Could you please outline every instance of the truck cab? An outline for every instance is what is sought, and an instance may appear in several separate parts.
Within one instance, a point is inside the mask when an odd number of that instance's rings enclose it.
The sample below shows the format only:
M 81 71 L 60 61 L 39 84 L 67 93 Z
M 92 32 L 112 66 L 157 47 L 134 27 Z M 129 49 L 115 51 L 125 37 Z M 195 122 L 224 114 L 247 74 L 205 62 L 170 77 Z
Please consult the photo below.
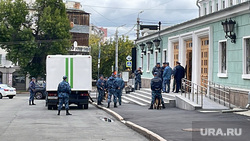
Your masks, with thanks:
M 53 109 L 57 109 L 58 101 L 58 95 L 57 90 L 59 83 L 63 80 L 63 76 L 67 76 L 68 78 L 67 80 L 70 85 L 71 89 L 71 93 L 69 96 L 69 104 L 75 104 L 80 108 L 88 109 L 89 97 L 89 93 L 92 89 L 92 59 L 90 55 L 49 55 L 47 56 L 46 65 L 46 78 L 47 84 L 46 89 L 47 93 L 46 100 L 46 107 L 47 105 L 49 110 Z

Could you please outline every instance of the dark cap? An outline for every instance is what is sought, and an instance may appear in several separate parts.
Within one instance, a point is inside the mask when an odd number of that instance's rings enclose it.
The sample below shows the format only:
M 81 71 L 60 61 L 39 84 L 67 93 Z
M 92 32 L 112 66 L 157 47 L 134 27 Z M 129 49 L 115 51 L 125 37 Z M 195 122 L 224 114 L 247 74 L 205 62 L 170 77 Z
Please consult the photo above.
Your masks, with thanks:
M 175 63 L 180 64 L 182 64 L 178 61 Z
M 167 64 L 165 61 L 163 64 Z
M 66 78 L 67 80 L 67 76 L 63 76 L 64 81 Z
M 141 67 L 138 68 L 141 69 Z
M 160 65 L 160 62 L 158 62 L 156 63 Z
M 154 72 L 154 75 L 158 75 L 158 72 Z
M 103 75 L 98 76 L 101 77 L 103 77 Z
M 169 65 L 169 62 L 166 62 L 167 65 Z
M 32 76 L 32 80 L 35 80 L 37 78 L 33 77 Z

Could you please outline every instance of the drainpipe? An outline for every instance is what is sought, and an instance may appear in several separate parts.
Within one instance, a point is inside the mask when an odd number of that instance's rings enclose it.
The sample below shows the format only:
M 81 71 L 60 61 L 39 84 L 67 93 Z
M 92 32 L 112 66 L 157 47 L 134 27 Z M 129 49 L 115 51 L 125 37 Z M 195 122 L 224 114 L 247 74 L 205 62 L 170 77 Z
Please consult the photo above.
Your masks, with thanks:
M 197 0 L 196 3 L 196 4 L 199 9 L 199 18 L 200 16 L 200 12 L 201 14 L 200 9 L 199 0 Z

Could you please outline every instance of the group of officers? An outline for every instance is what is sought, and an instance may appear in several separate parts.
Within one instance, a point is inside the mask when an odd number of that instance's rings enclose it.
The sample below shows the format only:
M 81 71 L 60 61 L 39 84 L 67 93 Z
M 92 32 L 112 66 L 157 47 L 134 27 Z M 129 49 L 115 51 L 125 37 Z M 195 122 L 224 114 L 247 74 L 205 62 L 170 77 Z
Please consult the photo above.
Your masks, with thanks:
M 97 86 L 98 93 L 98 97 L 97 104 L 99 105 L 103 105 L 102 102 L 104 98 L 106 92 L 108 96 L 108 104 L 107 108 L 110 108 L 110 105 L 112 96 L 113 96 L 114 108 L 117 108 L 117 98 L 120 106 L 122 101 L 121 99 L 122 93 L 122 91 L 125 86 L 123 79 L 122 79 L 120 74 L 115 75 L 114 72 L 111 76 L 111 77 L 103 79 L 105 78 L 101 75 L 97 82 L 96 86 Z
M 153 104 L 155 103 L 155 99 L 157 96 L 160 100 L 161 98 L 162 108 L 165 108 L 164 101 L 161 93 L 169 93 L 170 91 L 170 87 L 171 79 L 174 78 L 173 87 L 173 91 L 171 91 L 177 93 L 180 91 L 181 85 L 181 81 L 183 77 L 184 79 L 185 73 L 185 69 L 180 64 L 180 62 L 176 62 L 177 65 L 173 69 L 170 67 L 168 62 L 164 62 L 161 68 L 160 63 L 157 63 L 155 67 L 153 68 L 152 73 L 154 77 L 155 78 L 151 79 L 151 84 L 152 96 L 151 105 L 149 108 L 149 109 L 153 109 Z M 135 75 L 135 90 L 137 90 L 138 89 L 138 85 L 139 83 L 139 91 L 141 87 L 141 79 L 142 71 L 140 66 L 134 73 Z M 167 85 L 167 90 L 166 88 Z

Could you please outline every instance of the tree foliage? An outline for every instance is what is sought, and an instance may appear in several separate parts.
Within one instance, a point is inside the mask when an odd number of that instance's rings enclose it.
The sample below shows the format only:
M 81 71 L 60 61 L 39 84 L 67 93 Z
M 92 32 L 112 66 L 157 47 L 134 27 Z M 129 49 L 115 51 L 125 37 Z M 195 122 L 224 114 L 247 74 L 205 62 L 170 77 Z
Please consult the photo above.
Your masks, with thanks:
M 29 74 L 36 77 L 40 76 L 43 77 L 45 76 L 45 63 L 47 55 L 58 54 L 66 54 L 67 50 L 70 46 L 70 40 L 71 36 L 69 32 L 70 28 L 70 24 L 68 20 L 64 3 L 60 0 L 36 0 L 33 6 L 29 6 L 22 0 L 0 0 L 0 47 L 4 49 L 8 52 L 7 59 L 20 66 L 21 70 L 24 74 Z
M 100 70 L 99 68 L 100 73 L 107 77 L 111 75 L 112 71 L 112 66 L 115 67 L 115 48 L 116 42 L 114 41 L 111 42 L 109 41 L 106 42 L 101 44 L 100 49 L 101 49 L 100 62 Z M 131 57 L 131 52 L 133 47 L 134 47 L 133 41 L 129 40 L 129 37 L 127 36 L 123 36 L 118 39 L 118 52 L 119 56 L 118 61 L 118 71 L 121 72 L 125 70 L 126 70 L 126 58 L 129 54 Z M 98 71 L 98 55 L 99 53 L 98 44 L 100 40 L 100 38 L 99 37 L 95 35 L 91 35 L 90 38 L 91 54 L 93 59 L 92 64 L 92 68 L 93 78 L 96 79 L 97 79 Z

